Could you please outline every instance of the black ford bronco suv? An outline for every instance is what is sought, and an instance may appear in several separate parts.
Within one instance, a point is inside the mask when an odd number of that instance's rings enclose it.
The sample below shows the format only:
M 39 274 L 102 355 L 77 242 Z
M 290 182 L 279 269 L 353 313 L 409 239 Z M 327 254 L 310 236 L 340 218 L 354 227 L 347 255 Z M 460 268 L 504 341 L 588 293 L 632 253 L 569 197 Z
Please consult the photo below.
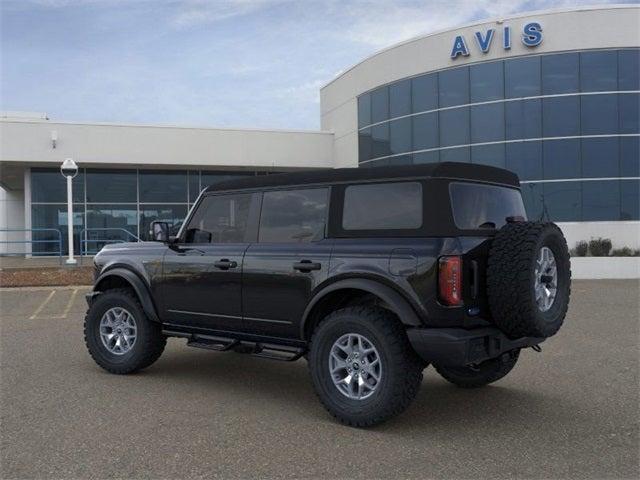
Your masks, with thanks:
M 153 222 L 151 242 L 106 245 L 95 258 L 96 278 L 84 326 L 85 340 L 92 358 L 107 371 L 124 375 L 150 366 L 162 353 L 168 337 L 185 337 L 189 346 L 283 360 L 307 359 L 315 391 L 327 410 L 341 422 L 354 426 L 374 425 L 404 411 L 417 394 L 425 367 L 430 364 L 447 380 L 462 387 L 479 387 L 501 379 L 514 367 L 522 349 L 537 346 L 560 329 L 567 311 L 570 292 L 570 264 L 566 241 L 556 224 L 527 221 L 517 176 L 503 169 L 469 164 L 444 163 L 431 165 L 331 170 L 261 176 L 227 182 L 204 189 L 176 236 L 170 236 L 168 223 Z

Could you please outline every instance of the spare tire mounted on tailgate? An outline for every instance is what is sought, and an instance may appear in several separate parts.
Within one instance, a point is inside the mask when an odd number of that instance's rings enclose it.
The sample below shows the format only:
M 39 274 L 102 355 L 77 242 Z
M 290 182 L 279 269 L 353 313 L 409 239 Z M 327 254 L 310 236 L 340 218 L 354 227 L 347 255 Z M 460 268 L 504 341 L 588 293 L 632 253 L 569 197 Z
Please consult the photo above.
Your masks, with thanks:
M 487 289 L 489 304 L 494 323 L 511 338 L 527 337 L 550 337 L 558 331 L 564 320 L 568 307 L 570 292 L 570 264 L 568 248 L 561 231 L 554 223 L 534 222 L 515 222 L 506 224 L 496 235 L 490 248 L 487 276 Z

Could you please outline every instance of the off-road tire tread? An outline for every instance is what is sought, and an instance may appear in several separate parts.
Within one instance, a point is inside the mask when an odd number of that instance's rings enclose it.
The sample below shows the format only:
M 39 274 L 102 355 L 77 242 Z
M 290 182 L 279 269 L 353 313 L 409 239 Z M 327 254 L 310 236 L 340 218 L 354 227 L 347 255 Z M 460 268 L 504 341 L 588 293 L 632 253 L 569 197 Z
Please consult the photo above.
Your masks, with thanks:
M 314 343 L 322 332 L 323 327 L 346 313 L 360 318 L 381 331 L 388 344 L 388 348 L 391 353 L 389 361 L 397 362 L 400 369 L 405 371 L 406 375 L 394 379 L 394 385 L 391 386 L 392 396 L 380 413 L 365 420 L 354 418 L 348 415 L 335 412 L 322 396 L 316 389 L 316 394 L 327 411 L 338 421 L 348 426 L 364 428 L 379 424 L 405 411 L 416 396 L 422 382 L 424 365 L 411 346 L 407 337 L 405 328 L 394 314 L 382 308 L 365 306 L 354 306 L 337 310 L 325 317 L 315 328 L 309 346 L 309 351 L 312 351 Z M 310 358 L 310 366 L 314 359 Z M 312 377 L 313 373 L 310 367 Z
M 495 368 L 489 368 L 485 371 L 481 371 L 475 372 L 469 376 L 461 375 L 456 374 L 455 369 L 451 369 L 444 366 L 434 365 L 435 369 L 444 379 L 457 386 L 462 388 L 466 388 L 470 389 L 482 387 L 497 381 L 506 376 L 516 365 L 519 355 L 519 350 L 509 353 L 510 357 L 506 362 L 500 358 L 492 359 L 486 361 L 486 366 L 495 365 Z M 482 363 L 479 367 L 482 368 Z
M 90 307 L 86 312 L 84 322 L 84 336 L 85 344 L 93 360 L 101 367 L 110 373 L 123 375 L 133 373 L 148 367 L 154 363 L 162 354 L 166 346 L 167 338 L 162 334 L 160 325 L 153 322 L 146 317 L 140 319 L 136 318 L 136 321 L 147 323 L 149 335 L 139 335 L 135 342 L 143 342 L 142 347 L 142 354 L 137 358 L 135 362 L 129 362 L 125 364 L 116 366 L 107 363 L 92 351 L 89 342 L 90 329 L 89 324 Z M 102 294 L 119 295 L 129 298 L 127 299 L 136 304 L 139 308 L 140 312 L 144 312 L 143 308 L 137 296 L 132 290 L 125 288 L 108 289 Z
M 529 321 L 538 307 L 531 298 L 530 291 L 531 287 L 530 266 L 532 256 L 536 255 L 536 248 L 539 237 L 545 229 L 556 229 L 560 234 L 565 250 L 567 250 L 566 241 L 556 224 L 549 222 L 514 222 L 504 226 L 495 236 L 490 249 L 487 272 L 487 290 L 490 310 L 494 323 L 506 334 L 512 338 L 528 337 L 550 337 L 558 331 L 563 322 L 556 324 L 549 323 L 534 325 Z M 564 266 L 570 275 L 569 255 L 563 257 L 556 256 L 557 269 L 561 268 L 560 262 L 565 262 Z M 559 313 L 564 319 L 568 308 L 569 285 L 567 300 Z

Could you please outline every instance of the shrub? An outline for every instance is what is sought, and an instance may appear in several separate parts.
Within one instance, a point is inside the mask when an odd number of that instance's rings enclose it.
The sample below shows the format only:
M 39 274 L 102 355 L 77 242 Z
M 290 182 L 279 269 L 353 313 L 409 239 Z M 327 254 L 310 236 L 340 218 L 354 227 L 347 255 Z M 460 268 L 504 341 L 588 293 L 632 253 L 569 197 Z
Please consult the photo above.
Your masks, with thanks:
M 587 256 L 588 252 L 589 246 L 588 242 L 584 241 L 581 241 L 577 242 L 574 249 L 573 248 L 573 253 L 575 256 L 582 257 Z
M 635 249 L 635 250 L 628 247 L 624 247 L 617 249 L 613 249 L 611 252 L 611 256 L 626 257 L 633 257 L 640 256 L 640 249 Z
M 609 238 L 601 238 L 591 239 L 588 246 L 591 254 L 592 255 L 597 257 L 608 256 L 612 248 L 612 243 Z

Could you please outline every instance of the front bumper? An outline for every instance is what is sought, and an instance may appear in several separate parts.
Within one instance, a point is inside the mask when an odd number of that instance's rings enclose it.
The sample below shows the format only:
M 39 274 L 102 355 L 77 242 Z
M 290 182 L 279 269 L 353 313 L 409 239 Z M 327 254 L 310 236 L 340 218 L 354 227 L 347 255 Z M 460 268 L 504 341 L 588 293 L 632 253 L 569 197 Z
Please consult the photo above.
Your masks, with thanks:
M 415 328 L 407 330 L 408 337 L 412 346 L 419 356 L 427 362 L 439 365 L 454 366 L 463 366 L 477 364 L 489 359 L 498 357 L 504 353 L 516 349 L 534 346 L 543 342 L 545 338 L 525 337 L 517 339 L 510 339 L 495 327 L 483 327 L 469 330 L 458 328 Z

